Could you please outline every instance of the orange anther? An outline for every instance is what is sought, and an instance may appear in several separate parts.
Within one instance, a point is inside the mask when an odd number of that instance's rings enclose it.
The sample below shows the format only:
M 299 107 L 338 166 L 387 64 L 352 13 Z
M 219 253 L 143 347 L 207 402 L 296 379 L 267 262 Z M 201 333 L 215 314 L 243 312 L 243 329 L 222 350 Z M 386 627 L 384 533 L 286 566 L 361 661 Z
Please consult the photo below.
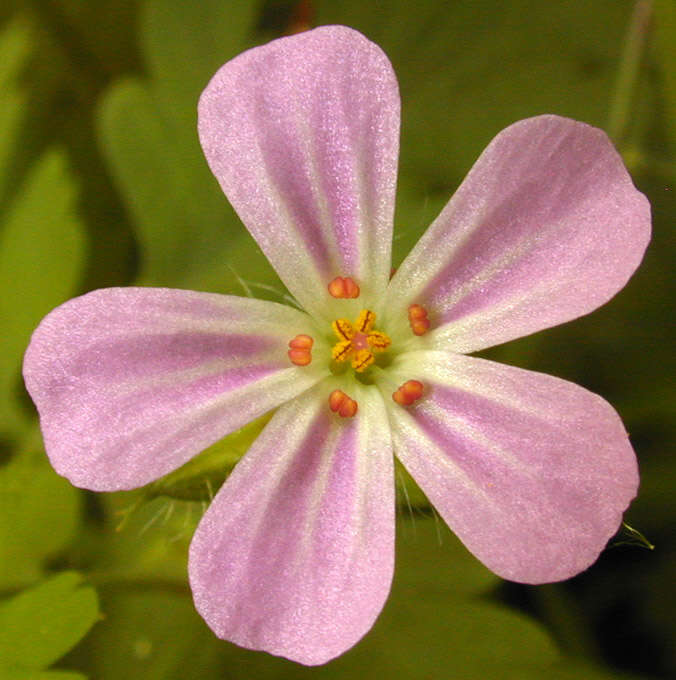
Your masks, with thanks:
M 337 412 L 343 402 L 347 396 L 345 393 L 340 390 L 336 389 L 329 396 L 329 406 L 332 411 Z
M 430 324 L 427 311 L 425 308 L 418 304 L 411 304 L 408 309 L 408 317 L 411 328 L 414 334 L 418 336 L 425 334 L 429 330 Z
M 304 334 L 300 334 L 291 339 L 288 344 L 290 348 L 287 354 L 290 360 L 294 365 L 305 366 L 311 363 L 312 358 L 311 351 L 314 342 L 312 337 Z
M 348 277 L 344 279 L 345 283 L 345 298 L 355 298 L 359 297 L 360 293 L 360 289 L 357 283 L 351 278 Z
M 418 336 L 424 335 L 429 329 L 430 323 L 428 319 L 418 319 L 410 322 L 411 328 L 414 334 Z
M 408 310 L 408 315 L 410 320 L 423 318 L 427 317 L 427 312 L 423 306 L 416 304 L 411 304 Z
M 422 396 L 423 390 L 423 385 L 420 381 L 414 380 L 409 380 L 400 386 L 392 395 L 393 400 L 397 403 L 403 406 L 408 406 L 412 404 Z
M 335 277 L 328 285 L 328 290 L 331 296 L 335 298 L 355 298 L 359 297 L 360 289 L 357 283 L 351 277 Z
M 358 407 L 357 402 L 349 397 L 343 392 L 340 390 L 334 390 L 329 397 L 329 408 L 343 418 L 353 417 L 357 413 Z
M 338 412 L 339 416 L 345 418 L 355 417 L 358 409 L 357 401 L 353 400 L 348 397 L 348 398 L 341 406 Z
M 310 350 L 312 347 L 314 342 L 312 337 L 304 334 L 299 334 L 292 339 L 289 343 L 289 347 L 299 349 L 305 349 Z
M 305 366 L 311 363 L 312 358 L 311 354 L 309 350 L 301 349 L 290 349 L 287 354 L 290 360 L 294 365 L 301 366 Z
M 328 284 L 328 290 L 331 296 L 335 298 L 342 298 L 346 296 L 344 294 L 345 290 L 345 286 L 344 279 L 340 277 L 337 277 Z

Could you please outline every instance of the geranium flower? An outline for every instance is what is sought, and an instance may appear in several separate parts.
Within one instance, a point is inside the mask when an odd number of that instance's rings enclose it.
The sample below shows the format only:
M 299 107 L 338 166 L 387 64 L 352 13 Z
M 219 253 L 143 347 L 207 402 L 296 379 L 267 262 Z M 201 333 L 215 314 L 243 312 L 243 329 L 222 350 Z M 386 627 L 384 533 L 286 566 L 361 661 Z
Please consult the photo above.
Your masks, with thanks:
M 619 416 L 603 399 L 567 381 L 465 355 L 587 314 L 613 296 L 637 268 L 649 239 L 649 204 L 633 185 L 619 157 L 602 130 L 549 114 L 510 125 L 489 144 L 459 189 L 390 280 L 390 261 L 400 117 L 398 86 L 389 61 L 378 47 L 351 29 L 331 25 L 250 50 L 224 65 L 209 83 L 199 103 L 199 135 L 209 165 L 239 215 L 303 310 L 266 301 L 170 289 L 118 288 L 95 291 L 62 305 L 42 321 L 25 356 L 25 382 L 39 410 L 47 453 L 55 469 L 78 486 L 96 490 L 127 489 L 145 484 L 175 469 L 208 445 L 272 409 L 277 411 L 216 496 L 197 529 L 190 550 L 189 575 L 197 609 L 219 637 L 307 664 L 321 664 L 347 650 L 371 628 L 387 597 L 393 575 L 395 507 L 393 453 L 401 460 L 453 531 L 482 562 L 502 577 L 528 583 L 555 581 L 579 573 L 597 558 L 638 488 L 636 459 Z

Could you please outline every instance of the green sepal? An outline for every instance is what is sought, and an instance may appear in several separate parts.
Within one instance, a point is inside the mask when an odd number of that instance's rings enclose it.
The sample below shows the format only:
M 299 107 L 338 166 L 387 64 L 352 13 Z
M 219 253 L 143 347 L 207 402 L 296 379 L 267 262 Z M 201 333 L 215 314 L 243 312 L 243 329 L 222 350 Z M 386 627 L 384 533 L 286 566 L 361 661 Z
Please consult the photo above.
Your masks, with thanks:
M 142 500 L 148 500 L 161 496 L 167 496 L 175 499 L 202 502 L 210 502 L 213 497 L 239 460 L 245 453 L 270 419 L 272 414 L 266 414 L 220 440 L 178 469 L 149 485 Z
M 611 541 L 608 547 L 628 546 L 644 548 L 650 550 L 654 550 L 655 546 L 642 532 L 629 525 L 627 522 L 623 521 L 619 531 Z

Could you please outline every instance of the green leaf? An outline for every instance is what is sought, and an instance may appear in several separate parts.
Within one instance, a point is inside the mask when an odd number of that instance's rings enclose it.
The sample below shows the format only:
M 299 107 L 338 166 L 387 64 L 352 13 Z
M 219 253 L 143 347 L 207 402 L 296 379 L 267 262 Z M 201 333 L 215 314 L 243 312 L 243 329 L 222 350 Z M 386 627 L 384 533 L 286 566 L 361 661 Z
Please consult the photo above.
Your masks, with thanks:
M 107 618 L 94 629 L 90 638 L 91 658 L 91 675 L 98 680 L 116 680 L 131 677 L 147 680 L 178 680 L 237 677 L 257 677 L 239 673 L 238 666 L 233 666 L 228 670 L 218 662 L 225 643 L 217 639 L 195 612 L 191 597 L 149 589 L 133 591 L 116 588 L 102 593 Z
M 0 317 L 3 321 L 3 331 L 0 337 L 0 431 L 7 431 L 14 437 L 25 429 L 29 421 L 19 403 L 19 382 L 22 357 L 32 332 L 44 315 L 71 295 L 81 274 L 84 247 L 82 225 L 75 211 L 76 189 L 68 169 L 65 154 L 60 150 L 53 149 L 45 153 L 31 170 L 3 216 L 0 237 L 0 290 L 4 291 L 0 299 Z
M 502 581 L 497 576 L 481 564 L 464 546 L 441 519 L 435 516 L 431 518 L 404 518 L 398 522 L 395 581 L 392 594 L 405 600 L 405 593 L 414 590 L 418 593 L 425 592 L 432 596 L 436 595 L 463 600 L 471 596 L 483 595 L 489 592 Z
M 219 67 L 226 61 L 245 49 L 261 3 L 257 0 L 246 2 L 224 2 L 220 0 L 203 0 L 199 3 L 190 4 L 176 0 L 150 0 L 144 5 L 141 17 L 141 46 L 150 71 L 152 83 L 151 88 L 157 95 L 162 108 L 173 113 L 179 123 L 187 123 L 184 133 L 194 135 L 196 120 L 196 104 L 202 90 Z
M 381 622 L 355 651 L 335 663 L 335 667 L 341 667 L 342 673 L 334 673 L 334 677 L 349 677 L 357 668 L 367 666 L 368 660 L 375 657 L 383 661 L 361 677 L 376 678 L 396 673 L 401 677 L 414 678 L 443 677 L 448 668 L 454 668 L 458 677 L 467 678 L 541 678 L 546 669 L 561 658 L 554 644 L 543 628 L 523 615 L 489 603 L 454 601 L 452 598 L 409 591 L 407 599 L 393 599 Z
M 59 552 L 73 539 L 78 525 L 80 506 L 80 493 L 66 480 L 58 476 L 50 466 L 44 454 L 20 453 L 0 468 L 0 586 L 5 587 L 23 586 L 41 576 L 43 561 Z
M 82 577 L 75 572 L 64 572 L 31 589 L 27 590 L 0 604 L 0 669 L 44 669 L 65 654 L 84 636 L 99 617 L 97 596 L 93 588 L 81 585 Z
M 2 680 L 86 680 L 86 676 L 80 673 L 68 671 L 53 670 L 39 671 L 32 669 L 17 669 L 7 669 L 3 670 Z
M 5 26 L 0 34 L 0 93 L 4 94 L 7 88 L 15 87 L 17 79 L 25 65 L 31 49 L 29 29 L 21 18 L 16 18 Z

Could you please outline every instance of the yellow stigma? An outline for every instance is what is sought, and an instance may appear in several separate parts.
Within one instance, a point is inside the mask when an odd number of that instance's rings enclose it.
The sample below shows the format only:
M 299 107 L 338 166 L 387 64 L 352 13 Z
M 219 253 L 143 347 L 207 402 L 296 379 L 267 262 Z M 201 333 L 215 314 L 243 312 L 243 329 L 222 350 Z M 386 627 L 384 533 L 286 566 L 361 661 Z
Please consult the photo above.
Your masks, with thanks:
M 362 372 L 375 361 L 374 353 L 385 351 L 391 343 L 390 338 L 384 333 L 373 329 L 376 316 L 371 310 L 362 310 L 359 315 L 354 325 L 347 319 L 338 319 L 332 322 L 332 328 L 338 339 L 332 350 L 332 358 L 340 362 L 350 360 L 355 371 Z

